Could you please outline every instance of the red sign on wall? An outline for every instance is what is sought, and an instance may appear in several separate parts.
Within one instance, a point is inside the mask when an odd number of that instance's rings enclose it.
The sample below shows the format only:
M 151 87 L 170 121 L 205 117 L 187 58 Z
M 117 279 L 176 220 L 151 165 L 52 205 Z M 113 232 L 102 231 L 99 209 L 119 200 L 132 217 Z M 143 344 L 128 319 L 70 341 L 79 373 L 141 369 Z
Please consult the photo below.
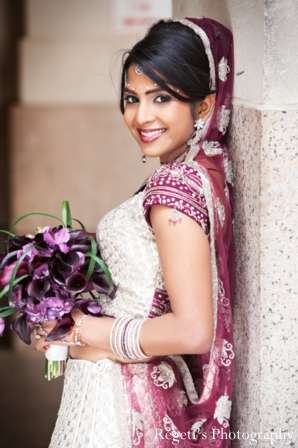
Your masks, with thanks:
M 133 37 L 140 38 L 145 32 L 150 25 L 160 18 L 167 18 L 172 16 L 172 0 L 109 0 L 110 10 L 110 15 L 109 13 L 111 27 L 111 31 L 114 36 Z

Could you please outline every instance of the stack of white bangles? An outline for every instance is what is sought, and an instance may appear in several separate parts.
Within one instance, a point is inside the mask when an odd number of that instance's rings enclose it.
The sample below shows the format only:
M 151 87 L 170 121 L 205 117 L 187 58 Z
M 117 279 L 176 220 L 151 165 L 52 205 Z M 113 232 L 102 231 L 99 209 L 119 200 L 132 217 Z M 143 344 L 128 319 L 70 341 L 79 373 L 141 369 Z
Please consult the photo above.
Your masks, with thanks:
M 151 356 L 146 356 L 141 349 L 139 340 L 140 336 L 140 332 L 142 325 L 147 318 L 140 319 L 128 317 L 121 317 L 117 318 L 113 324 L 110 335 L 110 343 L 112 351 L 123 359 L 127 358 L 131 360 L 140 360 L 149 358 Z

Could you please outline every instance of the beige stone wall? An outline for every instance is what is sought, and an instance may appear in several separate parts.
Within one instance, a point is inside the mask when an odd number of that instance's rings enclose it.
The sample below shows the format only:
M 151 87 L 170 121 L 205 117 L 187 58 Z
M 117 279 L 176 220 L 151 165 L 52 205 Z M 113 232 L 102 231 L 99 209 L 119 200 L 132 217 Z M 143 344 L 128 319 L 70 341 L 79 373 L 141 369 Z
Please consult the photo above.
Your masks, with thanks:
M 261 329 L 262 333 L 260 348 L 261 366 L 261 405 L 260 412 L 261 422 L 264 428 L 280 428 L 293 434 L 293 442 L 291 446 L 298 446 L 298 429 L 297 396 L 294 391 L 298 391 L 298 325 L 297 289 L 298 269 L 298 232 L 297 228 L 298 206 L 298 177 L 297 173 L 298 165 L 297 159 L 298 143 L 298 107 L 297 110 L 269 111 L 262 111 L 262 118 L 261 179 L 260 214 L 260 277 L 261 281 L 260 304 Z M 287 446 L 280 443 L 276 446 Z
M 261 184 L 260 175 L 262 132 L 262 112 L 240 106 L 233 106 L 233 118 L 230 129 L 230 137 L 229 148 L 232 154 L 235 179 L 235 232 L 236 262 L 236 292 L 234 300 L 234 313 L 236 356 L 236 364 L 233 403 L 233 430 L 244 432 L 260 431 L 261 387 L 260 374 L 261 370 L 260 361 L 260 343 L 262 331 L 260 308 L 260 255 L 259 250 L 260 228 L 260 200 Z
M 293 447 L 297 442 L 297 416 L 296 395 L 292 392 L 297 389 L 297 305 L 298 237 L 296 224 L 298 208 L 297 167 L 297 137 L 298 111 L 261 111 L 243 107 L 235 106 L 233 110 L 233 119 L 230 131 L 230 147 L 234 160 L 236 204 L 235 228 L 237 265 L 237 284 L 234 311 L 236 343 L 236 370 L 233 406 L 233 430 L 241 433 L 252 432 L 279 434 L 280 429 L 287 439 L 275 441 L 274 447 L 286 447 L 289 440 L 287 434 L 292 434 Z M 246 442 L 237 440 L 234 447 L 246 447 Z M 266 440 L 257 444 L 262 447 L 270 446 Z

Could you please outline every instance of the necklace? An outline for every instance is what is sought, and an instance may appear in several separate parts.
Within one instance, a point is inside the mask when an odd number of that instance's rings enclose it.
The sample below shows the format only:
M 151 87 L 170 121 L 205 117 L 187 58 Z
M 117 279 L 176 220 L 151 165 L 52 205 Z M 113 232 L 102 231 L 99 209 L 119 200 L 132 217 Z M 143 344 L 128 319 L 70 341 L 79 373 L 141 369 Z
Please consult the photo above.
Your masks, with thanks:
M 187 145 L 187 148 L 178 156 L 171 162 L 167 163 L 168 162 L 160 162 L 160 164 L 161 166 L 166 165 L 170 163 L 179 163 L 183 162 L 186 158 L 188 152 L 190 148 Z

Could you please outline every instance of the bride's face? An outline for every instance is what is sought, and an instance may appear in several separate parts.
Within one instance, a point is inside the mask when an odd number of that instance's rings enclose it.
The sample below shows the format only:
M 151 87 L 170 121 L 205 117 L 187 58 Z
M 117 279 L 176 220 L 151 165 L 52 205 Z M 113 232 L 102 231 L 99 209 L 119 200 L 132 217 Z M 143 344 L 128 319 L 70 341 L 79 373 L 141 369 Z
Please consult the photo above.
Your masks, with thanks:
M 131 65 L 128 71 L 127 83 L 124 92 L 125 105 L 124 118 L 125 122 L 133 136 L 139 144 L 143 153 L 149 157 L 160 157 L 161 162 L 169 163 L 182 153 L 187 148 L 187 142 L 194 130 L 194 118 L 192 112 L 190 103 L 183 102 L 172 96 L 166 91 L 161 88 L 143 73 L 139 75 L 135 71 L 135 65 Z

